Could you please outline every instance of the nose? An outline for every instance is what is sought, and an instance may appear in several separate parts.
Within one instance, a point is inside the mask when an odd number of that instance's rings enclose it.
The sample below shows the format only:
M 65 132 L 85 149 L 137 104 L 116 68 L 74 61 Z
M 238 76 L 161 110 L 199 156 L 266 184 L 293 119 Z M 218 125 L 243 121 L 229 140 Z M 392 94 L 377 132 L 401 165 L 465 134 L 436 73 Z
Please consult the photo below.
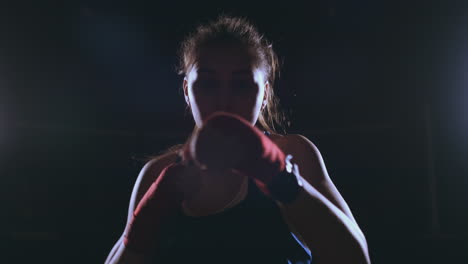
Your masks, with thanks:
M 216 100 L 215 104 L 216 106 L 216 110 L 220 111 L 224 111 L 228 112 L 232 110 L 231 107 L 232 99 L 232 95 L 230 90 L 229 87 L 221 87 L 223 88 L 219 90 L 215 100 Z

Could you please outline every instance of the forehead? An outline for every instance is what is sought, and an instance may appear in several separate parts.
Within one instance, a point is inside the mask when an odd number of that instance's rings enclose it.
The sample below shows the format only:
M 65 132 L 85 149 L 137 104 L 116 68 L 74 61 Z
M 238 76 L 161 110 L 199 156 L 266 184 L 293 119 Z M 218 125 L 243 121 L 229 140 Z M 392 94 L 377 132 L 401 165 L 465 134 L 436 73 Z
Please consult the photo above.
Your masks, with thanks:
M 253 55 L 245 48 L 239 45 L 230 44 L 214 45 L 215 44 L 202 47 L 198 50 L 195 63 L 196 63 L 199 73 L 205 72 L 208 73 L 236 73 L 240 74 L 251 73 L 255 68 Z

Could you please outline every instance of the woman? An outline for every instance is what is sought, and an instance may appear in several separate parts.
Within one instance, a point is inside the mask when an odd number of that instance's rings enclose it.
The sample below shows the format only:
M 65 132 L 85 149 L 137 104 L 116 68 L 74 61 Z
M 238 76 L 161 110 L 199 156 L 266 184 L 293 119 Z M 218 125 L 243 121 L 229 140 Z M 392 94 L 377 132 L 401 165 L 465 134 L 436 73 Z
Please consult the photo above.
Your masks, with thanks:
M 273 85 L 277 68 L 277 58 L 270 44 L 245 19 L 225 16 L 220 16 L 216 21 L 201 26 L 182 43 L 180 73 L 184 75 L 183 86 L 184 96 L 195 122 L 194 131 L 185 144 L 177 145 L 164 154 L 149 161 L 143 168 L 136 182 L 131 198 L 127 225 L 123 234 L 108 256 L 106 263 L 309 263 L 314 263 L 370 263 L 366 240 L 346 203 L 329 177 L 319 150 L 310 140 L 299 134 L 281 135 L 271 128 L 272 124 L 281 121 L 277 112 L 277 102 L 273 92 Z

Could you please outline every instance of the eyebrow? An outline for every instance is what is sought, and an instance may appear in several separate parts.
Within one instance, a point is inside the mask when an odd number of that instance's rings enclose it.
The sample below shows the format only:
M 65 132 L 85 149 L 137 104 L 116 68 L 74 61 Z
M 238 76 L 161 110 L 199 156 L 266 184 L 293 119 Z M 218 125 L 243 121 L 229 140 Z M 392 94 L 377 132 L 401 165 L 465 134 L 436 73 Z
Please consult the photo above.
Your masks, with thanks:
M 252 73 L 251 70 L 247 69 L 240 69 L 242 70 L 237 70 L 232 73 L 236 75 L 250 74 Z M 198 71 L 198 73 L 203 73 L 212 74 L 216 73 L 215 70 L 214 70 L 207 68 L 199 68 Z

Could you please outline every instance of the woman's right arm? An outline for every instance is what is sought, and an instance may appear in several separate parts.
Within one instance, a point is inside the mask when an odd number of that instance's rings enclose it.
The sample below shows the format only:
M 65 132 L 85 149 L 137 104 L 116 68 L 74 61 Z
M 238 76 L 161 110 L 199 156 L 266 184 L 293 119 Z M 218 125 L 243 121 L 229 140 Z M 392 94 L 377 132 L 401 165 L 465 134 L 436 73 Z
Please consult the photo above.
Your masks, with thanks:
M 123 240 L 124 234 L 126 234 L 129 224 L 133 216 L 134 211 L 139 202 L 153 182 L 166 166 L 175 161 L 177 154 L 173 153 L 165 155 L 158 159 L 154 159 L 146 163 L 140 172 L 135 183 L 132 193 L 130 201 L 126 226 L 124 232 L 110 252 L 104 264 L 124 264 L 128 263 L 141 264 L 146 263 L 150 260 L 150 256 L 145 256 L 132 251 L 125 247 Z
M 123 242 L 123 236 L 120 237 L 120 238 L 114 246 L 110 253 L 105 262 L 105 264 L 124 264 L 129 263 L 140 264 L 144 264 L 148 263 L 149 259 L 148 256 L 141 255 L 126 248 Z

